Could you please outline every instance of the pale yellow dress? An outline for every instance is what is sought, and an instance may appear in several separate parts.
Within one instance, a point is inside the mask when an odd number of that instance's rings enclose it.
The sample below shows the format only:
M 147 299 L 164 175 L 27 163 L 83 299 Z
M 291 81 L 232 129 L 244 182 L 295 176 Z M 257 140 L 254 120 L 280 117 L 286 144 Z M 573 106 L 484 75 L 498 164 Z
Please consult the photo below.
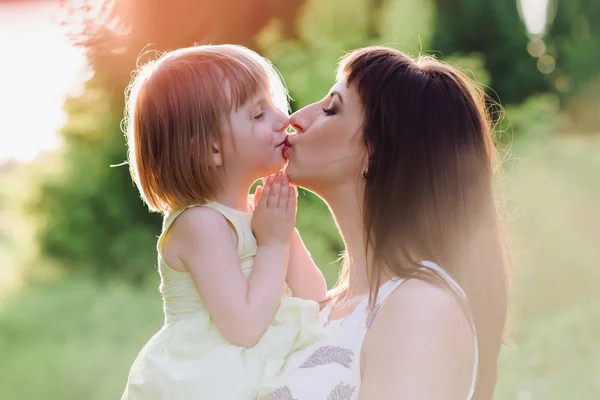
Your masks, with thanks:
M 319 305 L 315 302 L 292 297 L 288 288 L 284 294 L 274 319 L 257 345 L 248 349 L 230 344 L 216 327 L 202 301 L 189 273 L 177 271 L 168 267 L 161 255 L 162 242 L 172 223 L 181 214 L 182 210 L 165 216 L 162 233 L 158 240 L 158 268 L 161 278 L 160 290 L 164 303 L 165 323 L 161 330 L 151 338 L 141 351 L 132 366 L 122 400 L 211 399 L 228 400 L 256 399 L 261 394 L 268 393 L 279 384 L 279 376 L 287 356 L 291 353 L 314 343 L 323 337 L 323 325 L 318 321 Z M 212 202 L 205 205 L 221 213 L 235 229 L 238 239 L 238 252 L 242 270 L 247 279 L 251 275 L 257 244 L 251 229 L 251 214 L 242 212 L 217 203 Z M 227 282 L 220 282 L 223 287 L 227 291 Z

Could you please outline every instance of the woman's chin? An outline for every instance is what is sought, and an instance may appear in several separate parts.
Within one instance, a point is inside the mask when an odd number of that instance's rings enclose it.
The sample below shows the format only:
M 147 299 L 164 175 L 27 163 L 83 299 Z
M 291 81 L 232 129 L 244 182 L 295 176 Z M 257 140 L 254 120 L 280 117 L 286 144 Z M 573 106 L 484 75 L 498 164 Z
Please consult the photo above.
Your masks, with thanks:
M 289 164 L 286 168 L 286 174 L 289 176 L 291 184 L 305 188 L 305 186 L 307 183 L 302 174 L 295 168 Z
M 289 177 L 292 184 L 305 188 L 311 185 L 313 179 L 311 177 L 307 176 L 304 170 L 291 160 L 290 160 L 287 165 L 286 169 L 286 173 Z
M 285 170 L 287 175 L 290 177 L 290 181 L 294 182 L 294 177 L 297 176 L 297 170 L 294 166 L 292 162 L 288 162 Z

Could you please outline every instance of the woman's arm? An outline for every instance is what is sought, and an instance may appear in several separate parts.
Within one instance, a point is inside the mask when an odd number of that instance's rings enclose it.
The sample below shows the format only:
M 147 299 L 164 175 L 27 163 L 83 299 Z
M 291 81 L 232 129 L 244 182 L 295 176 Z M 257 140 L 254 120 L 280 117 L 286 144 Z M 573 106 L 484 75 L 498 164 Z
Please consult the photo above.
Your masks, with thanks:
M 473 370 L 474 348 L 474 339 L 471 327 L 458 301 L 451 292 L 423 281 L 413 279 L 404 283 L 388 299 L 382 306 L 364 341 L 362 352 L 362 381 L 359 400 L 375 399 L 383 400 L 392 399 L 429 400 L 465 400 L 469 392 Z

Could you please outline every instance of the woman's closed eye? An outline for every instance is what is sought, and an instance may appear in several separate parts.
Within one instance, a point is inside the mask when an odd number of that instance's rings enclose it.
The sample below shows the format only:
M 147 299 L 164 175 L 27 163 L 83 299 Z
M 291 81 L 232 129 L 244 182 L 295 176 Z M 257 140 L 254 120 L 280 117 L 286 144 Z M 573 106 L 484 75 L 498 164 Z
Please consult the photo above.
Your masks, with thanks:
M 335 115 L 336 111 L 336 109 L 332 106 L 328 108 L 323 108 L 323 111 L 326 116 L 330 116 Z

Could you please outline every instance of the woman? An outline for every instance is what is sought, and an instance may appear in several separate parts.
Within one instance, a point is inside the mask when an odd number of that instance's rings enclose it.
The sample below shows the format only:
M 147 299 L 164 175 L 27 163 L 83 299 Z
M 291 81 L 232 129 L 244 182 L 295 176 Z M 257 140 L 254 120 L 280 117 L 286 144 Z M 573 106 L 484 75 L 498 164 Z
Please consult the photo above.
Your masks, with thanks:
M 327 321 L 328 339 L 290 358 L 285 385 L 274 391 L 268 399 L 322 399 L 492 399 L 507 307 L 507 261 L 493 190 L 495 151 L 483 97 L 467 79 L 450 67 L 427 56 L 415 60 L 393 49 L 373 47 L 350 52 L 341 62 L 336 83 L 326 98 L 293 114 L 290 121 L 298 133 L 289 137 L 287 171 L 293 182 L 321 196 L 331 208 L 348 250 L 340 283 L 321 312 Z

